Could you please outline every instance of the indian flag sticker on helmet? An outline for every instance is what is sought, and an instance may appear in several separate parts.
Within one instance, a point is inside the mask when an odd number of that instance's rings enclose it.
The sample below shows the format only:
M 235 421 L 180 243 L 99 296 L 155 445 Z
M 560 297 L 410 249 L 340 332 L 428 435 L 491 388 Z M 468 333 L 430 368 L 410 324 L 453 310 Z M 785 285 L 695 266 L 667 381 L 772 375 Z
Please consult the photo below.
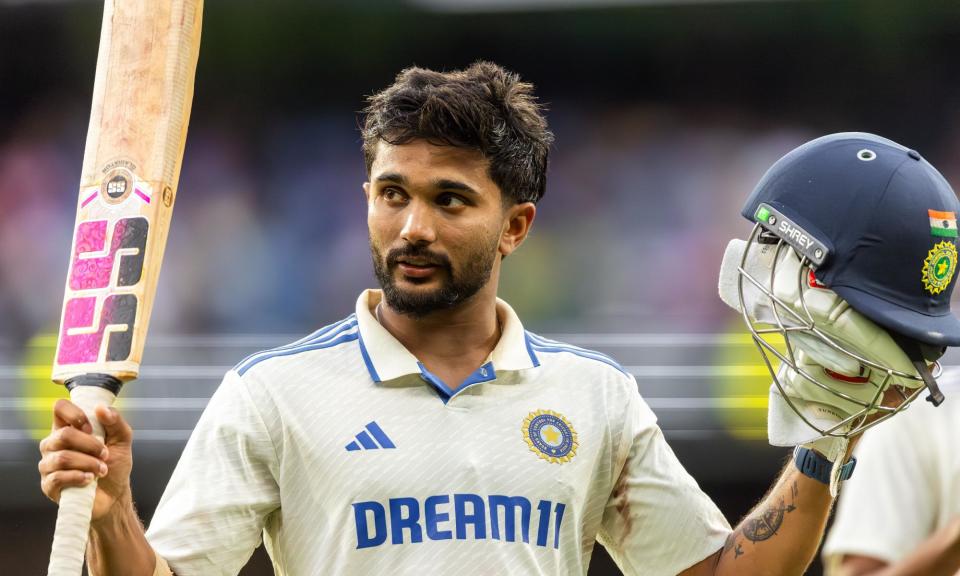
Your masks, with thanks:
M 928 212 L 931 229 L 931 234 L 934 236 L 956 238 L 958 237 L 957 223 L 955 213 L 953 212 L 940 211 L 929 209 Z
M 953 242 L 943 241 L 936 244 L 929 252 L 924 262 L 923 273 L 923 283 L 926 290 L 931 294 L 938 294 L 942 292 L 948 287 L 956 268 L 958 256 L 957 250 Z

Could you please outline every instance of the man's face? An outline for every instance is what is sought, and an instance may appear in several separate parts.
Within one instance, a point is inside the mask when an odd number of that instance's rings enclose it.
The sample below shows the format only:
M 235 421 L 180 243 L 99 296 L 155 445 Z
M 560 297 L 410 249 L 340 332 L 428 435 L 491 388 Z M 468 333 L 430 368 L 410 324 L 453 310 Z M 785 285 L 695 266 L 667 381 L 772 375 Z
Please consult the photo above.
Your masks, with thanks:
M 452 308 L 468 300 L 483 288 L 495 290 L 495 285 L 489 286 L 492 272 L 499 269 L 499 257 L 506 219 L 499 188 L 488 176 L 488 162 L 479 152 L 450 146 L 435 146 L 420 139 L 407 144 L 391 145 L 380 141 L 370 172 L 370 182 L 364 184 L 368 202 L 368 226 L 375 273 L 382 288 L 388 305 L 398 312 L 421 317 L 435 311 Z

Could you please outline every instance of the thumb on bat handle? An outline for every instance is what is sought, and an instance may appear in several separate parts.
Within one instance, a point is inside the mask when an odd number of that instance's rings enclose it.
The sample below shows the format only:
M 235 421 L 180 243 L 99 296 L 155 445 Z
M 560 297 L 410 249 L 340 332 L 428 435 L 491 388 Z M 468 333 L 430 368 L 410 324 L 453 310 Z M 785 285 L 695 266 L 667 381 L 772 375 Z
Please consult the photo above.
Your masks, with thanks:
M 92 434 L 102 442 L 105 436 L 104 425 L 98 421 L 95 414 L 95 408 L 100 405 L 112 406 L 116 398 L 116 394 L 119 390 L 119 385 L 115 390 L 111 387 L 81 383 L 74 379 L 67 384 L 70 391 L 71 401 L 83 410 L 93 429 Z
M 62 491 L 47 576 L 81 576 L 89 529 L 90 520 L 97 489 L 97 483 L 95 479 L 85 486 L 66 488 Z M 70 387 L 71 401 L 84 411 L 93 429 L 93 435 L 103 441 L 105 433 L 103 425 L 97 420 L 94 411 L 97 405 L 112 405 L 116 397 L 115 392 L 108 387 L 72 382 Z

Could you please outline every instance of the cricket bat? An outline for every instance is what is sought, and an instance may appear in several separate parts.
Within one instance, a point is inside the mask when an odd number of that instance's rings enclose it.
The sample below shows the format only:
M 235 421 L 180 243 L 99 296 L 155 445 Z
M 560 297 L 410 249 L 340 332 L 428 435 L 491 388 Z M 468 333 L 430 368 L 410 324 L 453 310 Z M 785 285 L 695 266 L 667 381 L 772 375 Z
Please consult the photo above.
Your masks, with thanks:
M 111 405 L 124 382 L 137 378 L 177 187 L 191 106 L 202 19 L 202 0 L 106 0 L 70 259 L 52 380 L 69 388 L 72 401 L 84 410 L 101 440 L 104 433 L 92 412 L 97 404 Z M 81 488 L 66 488 L 61 496 L 48 573 L 52 576 L 81 576 L 96 487 L 96 480 Z

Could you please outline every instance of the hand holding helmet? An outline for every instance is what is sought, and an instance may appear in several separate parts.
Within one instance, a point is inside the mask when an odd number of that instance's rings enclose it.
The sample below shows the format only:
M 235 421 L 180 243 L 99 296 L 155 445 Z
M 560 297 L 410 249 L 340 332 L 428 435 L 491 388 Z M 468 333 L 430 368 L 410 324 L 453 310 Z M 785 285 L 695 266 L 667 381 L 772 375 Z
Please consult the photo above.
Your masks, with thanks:
M 763 177 L 741 212 L 755 224 L 748 241 L 731 240 L 721 269 L 720 292 L 724 302 L 741 312 L 773 377 L 768 430 L 771 443 L 778 445 L 812 444 L 832 459 L 846 450 L 846 440 L 904 408 L 926 388 L 935 405 L 944 400 L 934 380 L 940 368 L 936 361 L 948 346 L 960 344 L 960 322 L 950 313 L 950 299 L 957 270 L 957 197 L 942 176 L 917 153 L 888 140 L 865 133 L 840 133 L 813 140 L 782 157 Z

